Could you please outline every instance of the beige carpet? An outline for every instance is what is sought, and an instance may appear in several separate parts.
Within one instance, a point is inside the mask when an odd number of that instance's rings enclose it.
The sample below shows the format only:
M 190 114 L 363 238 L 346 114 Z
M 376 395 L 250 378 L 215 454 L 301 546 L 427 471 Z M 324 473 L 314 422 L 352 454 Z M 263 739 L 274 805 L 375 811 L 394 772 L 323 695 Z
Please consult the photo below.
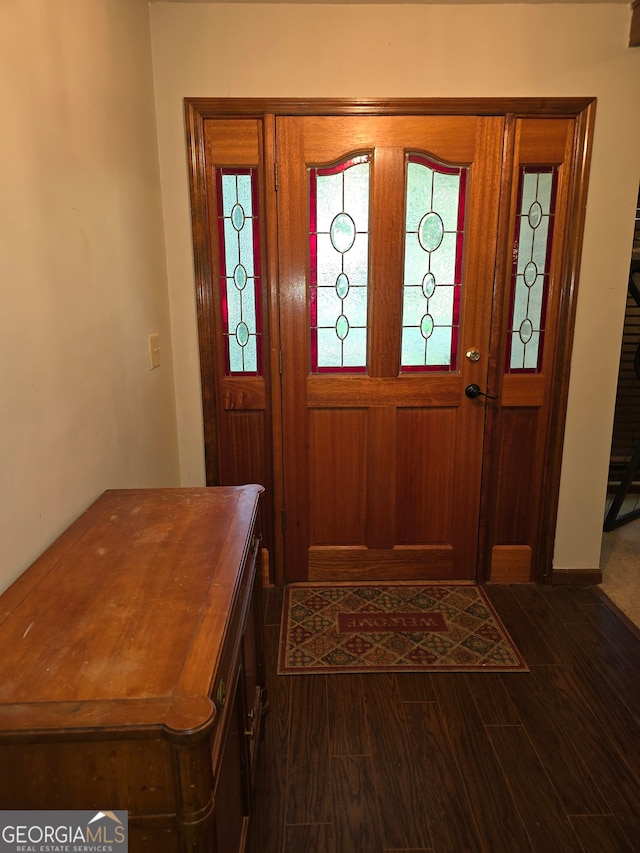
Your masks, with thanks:
M 612 531 L 603 533 L 600 569 L 604 578 L 599 588 L 640 629 L 640 518 L 624 524 Z M 632 508 L 631 502 L 629 506 L 624 506 L 623 511 Z M 635 497 L 632 502 L 635 506 Z

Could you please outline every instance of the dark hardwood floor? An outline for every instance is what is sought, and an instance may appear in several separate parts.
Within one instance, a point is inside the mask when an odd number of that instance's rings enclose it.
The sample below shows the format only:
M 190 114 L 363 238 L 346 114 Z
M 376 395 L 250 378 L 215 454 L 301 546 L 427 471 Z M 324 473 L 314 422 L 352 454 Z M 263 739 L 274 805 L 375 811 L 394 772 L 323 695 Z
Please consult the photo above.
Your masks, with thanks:
M 640 850 L 640 640 L 590 587 L 487 586 L 487 592 L 530 668 L 530 673 L 311 675 L 277 677 L 275 673 L 282 590 L 265 591 L 265 630 L 270 703 L 258 767 L 254 809 L 247 847 L 248 853 L 460 853 L 464 852 L 621 853 Z

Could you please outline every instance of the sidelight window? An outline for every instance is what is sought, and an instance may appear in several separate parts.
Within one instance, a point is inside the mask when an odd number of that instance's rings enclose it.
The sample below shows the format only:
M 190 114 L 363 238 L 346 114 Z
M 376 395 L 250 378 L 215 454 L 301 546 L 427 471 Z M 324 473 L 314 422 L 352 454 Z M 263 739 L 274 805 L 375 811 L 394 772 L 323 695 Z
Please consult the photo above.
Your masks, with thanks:
M 511 373 L 536 373 L 541 369 L 545 327 L 546 306 L 548 293 L 557 179 L 557 169 L 553 167 L 522 167 L 520 173 L 517 210 L 513 249 L 510 321 L 509 325 L 506 370 Z
M 255 169 L 217 169 L 216 180 L 220 258 L 220 273 L 223 334 L 225 342 L 226 375 L 262 375 L 259 340 L 261 335 L 259 298 L 260 280 L 260 258 L 257 175 Z

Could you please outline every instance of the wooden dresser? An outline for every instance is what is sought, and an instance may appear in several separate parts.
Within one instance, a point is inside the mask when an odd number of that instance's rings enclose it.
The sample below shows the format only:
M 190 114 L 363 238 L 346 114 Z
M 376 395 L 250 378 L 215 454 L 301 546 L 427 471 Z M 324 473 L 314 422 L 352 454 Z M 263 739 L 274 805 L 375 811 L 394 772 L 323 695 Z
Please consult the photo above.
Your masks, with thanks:
M 266 700 L 261 638 L 260 578 L 256 568 L 259 546 L 254 530 L 261 486 L 106 491 L 0 598 L 0 808 L 129 810 L 129 851 L 232 853 L 244 849 L 257 747 Z

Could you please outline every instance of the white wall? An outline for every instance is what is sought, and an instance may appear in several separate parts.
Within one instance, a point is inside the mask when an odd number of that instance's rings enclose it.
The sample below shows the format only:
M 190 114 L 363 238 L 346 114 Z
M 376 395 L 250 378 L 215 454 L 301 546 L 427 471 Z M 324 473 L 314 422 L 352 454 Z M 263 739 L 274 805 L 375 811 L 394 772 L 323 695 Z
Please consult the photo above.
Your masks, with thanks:
M 554 564 L 556 568 L 594 568 L 598 566 L 621 332 L 640 165 L 640 50 L 627 48 L 631 12 L 625 4 L 471 6 L 196 4 L 153 2 L 150 10 L 173 338 L 182 484 L 204 482 L 196 322 L 183 113 L 183 97 L 386 97 L 597 96 L 598 106 L 577 318 Z
M 166 269 L 151 66 L 148 4 L 143 0 L 2 0 L 0 7 L 0 103 L 2 107 L 0 183 L 0 590 L 7 586 L 105 488 L 178 484 L 179 476 Z M 161 333 L 162 366 L 151 372 L 147 355 L 148 333 Z

